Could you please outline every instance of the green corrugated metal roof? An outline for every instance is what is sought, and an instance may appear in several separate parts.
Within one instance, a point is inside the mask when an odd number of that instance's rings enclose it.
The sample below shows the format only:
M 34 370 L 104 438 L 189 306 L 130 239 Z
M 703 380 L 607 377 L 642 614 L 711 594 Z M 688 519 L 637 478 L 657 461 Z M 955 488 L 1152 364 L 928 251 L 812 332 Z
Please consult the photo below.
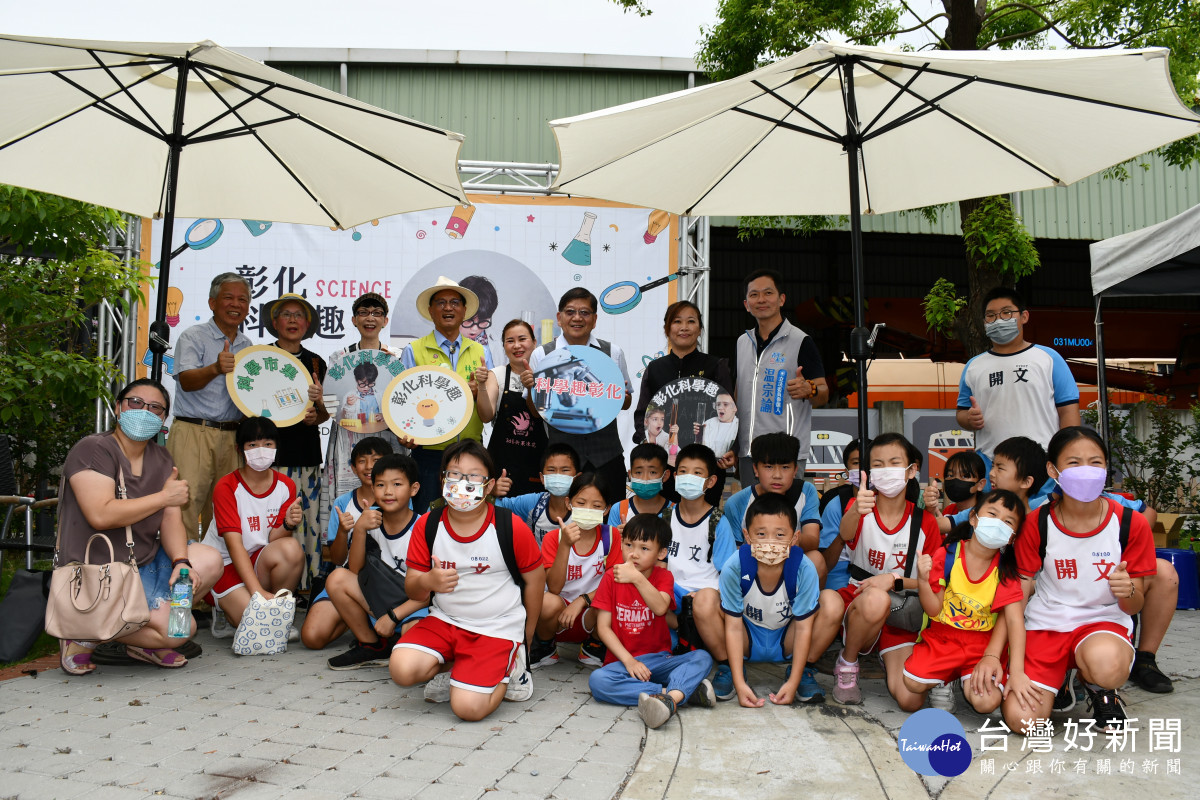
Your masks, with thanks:
M 291 74 L 336 91 L 340 85 L 340 58 L 347 63 L 349 95 L 403 115 L 465 134 L 464 160 L 537 163 L 558 162 L 557 148 L 546 122 L 687 88 L 690 64 L 677 58 L 656 68 L 657 60 L 563 54 L 463 53 L 455 51 L 381 52 L 347 50 L 252 53 Z M 1098 240 L 1163 221 L 1200 202 L 1200 169 L 1178 170 L 1151 156 L 1146 170 L 1133 166 L 1127 181 L 1094 176 L 1068 187 L 1018 193 L 1017 205 L 1027 226 L 1036 238 Z M 863 218 L 863 231 L 957 235 L 961 226 L 955 203 L 932 225 L 919 214 L 891 213 Z M 735 217 L 713 217 L 715 226 L 737 226 Z M 375 63 L 383 58 L 411 58 L 411 63 Z M 697 85 L 706 82 L 702 73 L 694 73 Z M 284 61 L 287 57 L 316 59 Z

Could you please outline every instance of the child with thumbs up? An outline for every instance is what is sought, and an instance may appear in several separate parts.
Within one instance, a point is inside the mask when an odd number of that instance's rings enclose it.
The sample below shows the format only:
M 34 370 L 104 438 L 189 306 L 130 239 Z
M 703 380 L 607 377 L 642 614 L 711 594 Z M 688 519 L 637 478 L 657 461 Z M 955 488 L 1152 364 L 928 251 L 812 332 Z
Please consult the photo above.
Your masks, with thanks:
M 1061 429 L 1049 442 L 1047 470 L 1062 490 L 1062 496 L 1030 513 L 1014 546 L 1026 597 L 1027 649 L 1024 672 L 1040 691 L 1038 707 L 1029 714 L 1010 693 L 1003 703 L 1004 719 L 1013 730 L 1025 732 L 1029 720 L 1049 718 L 1057 691 L 1070 670 L 1077 669 L 1087 691 L 1091 718 L 1107 730 L 1123 730 L 1127 721 L 1117 689 L 1127 681 L 1134 660 L 1132 615 L 1142 610 L 1147 580 L 1157 572 L 1153 539 L 1145 517 L 1101 495 L 1107 481 L 1108 449 L 1097 433 L 1080 425 Z

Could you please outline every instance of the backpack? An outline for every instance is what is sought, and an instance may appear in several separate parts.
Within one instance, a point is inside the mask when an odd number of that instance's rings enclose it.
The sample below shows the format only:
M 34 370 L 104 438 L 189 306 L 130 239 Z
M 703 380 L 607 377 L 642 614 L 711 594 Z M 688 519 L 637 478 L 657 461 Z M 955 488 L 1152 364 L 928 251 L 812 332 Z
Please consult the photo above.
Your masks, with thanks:
M 608 340 L 597 339 L 598 344 L 597 348 L 603 353 L 611 358 L 611 344 Z M 548 355 L 557 348 L 557 337 L 542 346 L 544 355 Z M 593 346 L 589 344 L 584 346 Z
M 1038 508 L 1039 554 L 1039 561 L 1044 562 L 1046 555 L 1048 532 L 1048 519 L 1052 503 L 1048 503 Z M 1123 505 L 1119 526 L 1119 542 L 1122 552 L 1127 548 L 1132 519 L 1133 509 Z
M 783 578 L 789 602 L 789 608 L 796 598 L 796 582 L 801 566 L 800 559 L 807 557 L 801 548 L 793 546 L 790 550 L 787 558 L 784 563 Z M 744 545 L 739 548 L 738 552 L 740 559 L 740 586 L 743 597 L 749 592 L 757 575 L 759 563 L 753 556 L 749 545 Z
M 713 551 L 716 533 L 719 522 L 723 515 L 723 507 L 714 505 L 709 515 L 708 532 L 708 548 L 707 559 L 711 564 L 713 556 Z M 718 566 L 718 573 L 721 568 Z
M 505 564 L 515 584 L 522 591 L 525 587 L 525 580 L 517 563 L 513 538 L 513 515 L 510 509 L 493 506 L 496 532 L 498 540 Z M 425 538 L 431 561 L 434 543 L 445 506 L 441 506 L 428 512 L 425 525 Z
M 620 525 L 624 525 L 627 517 L 630 506 L 630 498 L 626 498 L 618 503 L 618 516 L 621 521 Z M 674 505 L 669 500 L 665 500 L 663 507 L 655 514 L 660 518 L 669 519 L 670 515 L 674 508 Z
M 531 530 L 535 530 L 537 521 L 547 509 L 551 500 L 551 495 L 548 491 L 541 493 L 532 510 L 531 517 L 527 521 Z

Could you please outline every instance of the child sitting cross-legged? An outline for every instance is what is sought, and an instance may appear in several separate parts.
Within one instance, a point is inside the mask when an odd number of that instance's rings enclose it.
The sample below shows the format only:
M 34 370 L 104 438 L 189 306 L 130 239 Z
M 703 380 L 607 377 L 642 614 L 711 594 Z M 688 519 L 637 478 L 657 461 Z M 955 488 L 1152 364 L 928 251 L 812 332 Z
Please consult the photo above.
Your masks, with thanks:
M 553 664 L 558 660 L 556 641 L 581 644 L 579 660 L 586 665 L 598 667 L 603 663 L 604 648 L 594 637 L 597 612 L 591 607 L 592 595 L 598 587 L 606 568 L 621 562 L 621 538 L 618 530 L 602 523 L 607 513 L 603 480 L 597 473 L 586 472 L 575 477 L 568 493 L 571 511 L 568 520 L 558 517 L 560 528 L 549 532 L 542 541 L 542 555 L 546 573 L 546 592 L 542 599 L 541 610 L 529 661 L 532 669 Z
M 392 646 L 402 633 L 427 614 L 427 603 L 408 599 L 403 590 L 410 536 L 416 517 L 409 504 L 419 489 L 419 469 L 411 456 L 394 454 L 381 457 L 372 469 L 374 506 L 362 512 L 354 526 L 349 548 L 347 567 L 335 570 L 328 578 L 326 587 L 333 606 L 358 641 L 348 651 L 327 660 L 331 670 L 346 670 L 369 666 L 387 666 Z M 396 575 L 384 575 L 376 568 L 390 568 Z M 363 586 L 363 575 L 368 579 L 366 592 Z
M 430 614 L 404 633 L 391 653 L 390 676 L 401 687 L 426 682 L 425 699 L 431 702 L 449 702 L 454 714 L 465 721 L 479 721 L 494 712 L 503 700 L 523 701 L 532 698 L 532 678 L 526 666 L 525 642 L 532 638 L 545 586 L 545 574 L 537 544 L 527 525 L 506 509 L 498 509 L 486 500 L 493 487 L 496 470 L 491 455 L 477 440 L 465 439 L 446 447 L 441 465 L 443 507 L 433 509 L 415 523 L 409 549 L 405 589 L 411 599 L 426 601 L 433 592 Z
M 607 648 L 606 664 L 589 675 L 589 687 L 597 700 L 618 705 L 637 705 L 641 717 L 649 728 L 658 728 L 674 715 L 678 706 L 686 701 L 705 707 L 714 707 L 716 700 L 712 686 L 705 677 L 712 667 L 712 658 L 706 651 L 698 650 L 675 656 L 670 654 L 670 637 L 665 615 L 674 606 L 673 581 L 670 572 L 657 565 L 665 558 L 672 534 L 668 522 L 652 514 L 639 514 L 624 525 L 621 543 L 625 563 L 617 564 L 604 575 L 592 603 L 598 612 L 597 623 L 598 635 Z
M 720 575 L 722 608 L 724 612 L 726 641 L 733 681 L 740 705 L 747 707 L 763 707 L 766 699 L 757 697 L 745 679 L 744 662 L 790 662 L 783 684 L 777 692 L 768 695 L 773 704 L 789 705 L 796 697 L 811 641 L 813 616 L 819 607 L 819 577 L 816 569 L 801 549 L 791 544 L 796 534 L 797 520 L 795 506 L 781 495 L 769 493 L 756 498 L 745 514 L 744 543 L 724 566 Z
M 960 680 L 966 699 L 979 714 L 989 714 L 999 706 L 1004 692 L 1017 694 L 1028 711 L 1036 707 L 1038 693 L 1024 673 L 1025 648 L 1024 597 L 1011 542 L 1024 523 L 1025 509 L 1021 498 L 1008 490 L 994 489 L 980 497 L 967 522 L 956 527 L 933 555 L 923 554 L 918 559 L 918 588 L 921 602 L 930 621 L 904 664 L 904 683 L 911 693 L 901 705 L 902 710 L 914 711 L 922 707 L 926 694 L 935 686 Z

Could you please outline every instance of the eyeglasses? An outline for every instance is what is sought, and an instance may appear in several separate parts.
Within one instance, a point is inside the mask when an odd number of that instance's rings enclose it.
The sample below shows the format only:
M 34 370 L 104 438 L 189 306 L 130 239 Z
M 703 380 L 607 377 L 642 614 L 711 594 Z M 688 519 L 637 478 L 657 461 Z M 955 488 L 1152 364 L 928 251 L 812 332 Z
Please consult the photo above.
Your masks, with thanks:
M 583 320 L 586 320 L 593 316 L 594 312 L 589 309 L 567 308 L 559 312 L 569 318 L 577 317 Z
M 984 321 L 989 323 L 998 320 L 996 319 L 1008 320 L 1021 313 L 1021 309 L 1015 308 L 1005 308 L 997 312 L 986 312 L 984 316 Z
M 482 330 L 490 328 L 493 320 L 488 319 L 481 321 L 476 317 L 472 317 L 472 318 L 463 322 L 461 327 L 470 327 Z
M 380 319 L 385 317 L 386 315 L 384 311 L 377 309 L 361 309 L 355 313 L 355 316 L 364 319 Z
M 441 308 L 456 308 L 463 307 L 465 304 L 463 300 L 459 298 L 451 298 L 447 299 L 436 299 L 431 302 L 431 305 Z
M 161 418 L 165 418 L 167 407 L 157 402 L 148 402 L 139 397 L 133 396 L 129 396 L 123 399 L 128 405 L 130 409 L 137 410 L 145 409 L 148 410 Z
M 298 321 L 307 321 L 307 314 L 302 311 L 282 311 L 277 314 L 277 317 L 285 320 Z
M 481 484 L 489 480 L 488 476 L 476 474 L 465 474 L 455 470 L 443 471 L 443 477 L 446 482 L 457 482 L 465 479 L 468 483 L 475 484 Z

